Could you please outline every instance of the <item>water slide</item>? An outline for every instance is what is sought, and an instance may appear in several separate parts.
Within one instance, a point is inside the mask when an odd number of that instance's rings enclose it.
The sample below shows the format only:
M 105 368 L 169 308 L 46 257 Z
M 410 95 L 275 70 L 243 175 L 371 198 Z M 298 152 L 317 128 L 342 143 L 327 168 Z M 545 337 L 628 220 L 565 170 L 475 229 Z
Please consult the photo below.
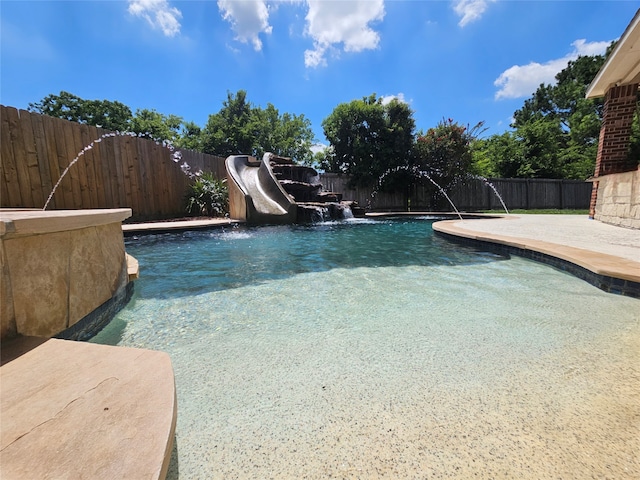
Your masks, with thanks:
M 253 157 L 242 155 L 229 156 L 225 161 L 228 180 L 230 214 L 231 218 L 245 221 L 250 224 L 286 224 L 295 222 L 297 215 L 297 207 L 293 198 L 286 193 L 273 173 L 270 163 L 271 153 L 265 153 L 262 160 L 258 160 Z

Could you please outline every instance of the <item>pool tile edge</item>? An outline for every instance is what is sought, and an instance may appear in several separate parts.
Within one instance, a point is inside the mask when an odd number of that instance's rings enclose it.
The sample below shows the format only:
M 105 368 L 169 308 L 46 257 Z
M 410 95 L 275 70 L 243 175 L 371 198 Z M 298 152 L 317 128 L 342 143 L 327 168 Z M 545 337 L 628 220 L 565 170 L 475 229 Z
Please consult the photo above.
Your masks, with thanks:
M 460 226 L 456 220 L 446 220 L 433 223 L 433 229 L 435 233 L 456 242 L 489 249 L 520 256 L 547 264 L 567 272 L 607 292 L 640 298 L 640 263 L 612 255 L 578 248 L 560 244 L 525 238 L 518 238 L 466 229 Z

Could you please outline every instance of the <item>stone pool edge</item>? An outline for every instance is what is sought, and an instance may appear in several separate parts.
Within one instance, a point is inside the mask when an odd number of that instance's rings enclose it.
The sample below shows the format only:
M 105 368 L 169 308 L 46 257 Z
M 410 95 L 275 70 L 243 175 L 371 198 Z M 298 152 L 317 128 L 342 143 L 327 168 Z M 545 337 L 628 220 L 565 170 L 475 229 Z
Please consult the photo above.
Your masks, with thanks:
M 640 263 L 617 256 L 570 246 L 521 237 L 515 237 L 472 230 L 457 225 L 458 220 L 445 220 L 432 223 L 432 227 L 435 233 L 451 241 L 492 251 L 516 255 L 546 264 L 567 272 L 589 283 L 606 292 L 640 299 Z M 504 217 L 504 221 L 511 220 Z

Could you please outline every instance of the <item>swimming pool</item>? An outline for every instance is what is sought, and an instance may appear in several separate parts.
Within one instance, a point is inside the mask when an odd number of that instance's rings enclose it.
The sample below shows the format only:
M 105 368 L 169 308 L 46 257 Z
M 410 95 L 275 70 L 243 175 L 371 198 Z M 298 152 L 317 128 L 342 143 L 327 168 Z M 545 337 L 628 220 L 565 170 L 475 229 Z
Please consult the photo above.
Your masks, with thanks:
M 640 309 L 639 300 L 604 293 L 583 281 L 549 267 L 525 259 L 501 256 L 453 244 L 432 234 L 431 221 L 402 219 L 293 226 L 230 229 L 127 239 L 127 250 L 140 261 L 141 276 L 132 301 L 93 341 L 168 351 L 175 369 L 178 400 L 177 445 L 168 478 L 366 478 L 459 477 L 571 478 L 598 477 L 625 478 L 638 476 Z

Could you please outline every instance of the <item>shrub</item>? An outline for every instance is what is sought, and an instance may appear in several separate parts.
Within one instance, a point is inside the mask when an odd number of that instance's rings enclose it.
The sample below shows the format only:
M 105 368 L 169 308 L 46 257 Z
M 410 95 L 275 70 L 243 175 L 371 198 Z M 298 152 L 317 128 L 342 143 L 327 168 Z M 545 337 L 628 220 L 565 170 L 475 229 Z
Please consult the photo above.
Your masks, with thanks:
M 225 179 L 220 180 L 214 177 L 212 173 L 206 172 L 198 176 L 194 182 L 189 188 L 186 199 L 187 203 L 186 209 L 188 214 L 192 215 L 217 216 L 225 216 L 228 212 L 228 190 Z

